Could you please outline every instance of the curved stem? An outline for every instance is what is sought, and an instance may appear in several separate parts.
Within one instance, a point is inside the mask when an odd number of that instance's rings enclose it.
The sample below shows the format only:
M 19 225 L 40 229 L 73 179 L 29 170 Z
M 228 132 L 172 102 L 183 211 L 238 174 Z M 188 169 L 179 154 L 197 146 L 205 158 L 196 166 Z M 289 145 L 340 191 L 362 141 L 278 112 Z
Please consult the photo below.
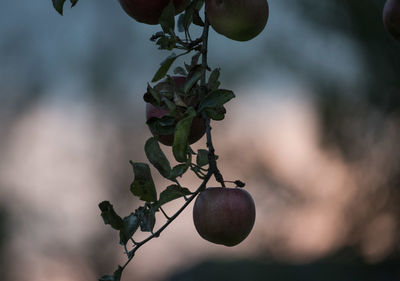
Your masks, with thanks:
M 146 243 L 155 238 L 159 237 L 163 230 L 179 216 L 182 212 L 193 200 L 203 189 L 205 189 L 206 185 L 210 178 L 211 178 L 212 174 L 213 173 L 209 172 L 201 184 L 198 188 L 188 199 L 183 205 L 174 215 L 170 217 L 167 221 L 159 230 L 155 232 L 144 240 L 140 242 L 136 242 L 136 244 L 134 248 L 129 252 L 129 257 L 125 264 L 122 267 L 122 271 L 128 265 L 133 258 L 136 251 L 142 246 Z

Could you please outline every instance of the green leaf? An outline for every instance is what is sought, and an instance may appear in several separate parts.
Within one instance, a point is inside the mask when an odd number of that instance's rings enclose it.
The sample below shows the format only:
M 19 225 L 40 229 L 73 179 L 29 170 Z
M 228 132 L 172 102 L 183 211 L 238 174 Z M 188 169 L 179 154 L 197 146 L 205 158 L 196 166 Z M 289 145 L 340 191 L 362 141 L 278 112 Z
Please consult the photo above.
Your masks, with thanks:
M 160 67 L 156 73 L 152 80 L 152 82 L 156 82 L 163 78 L 166 74 L 170 68 L 173 63 L 179 56 L 174 53 L 173 53 L 162 62 Z
M 189 107 L 186 112 L 183 118 L 177 123 L 175 132 L 174 137 L 173 147 L 172 148 L 175 159 L 179 162 L 186 162 L 187 158 L 188 140 L 193 118 L 197 115 L 195 111 L 192 107 Z
M 200 68 L 199 68 L 195 71 L 196 72 L 192 74 L 190 79 L 185 82 L 184 87 L 184 92 L 187 93 L 188 93 L 191 88 L 196 84 L 199 79 L 201 79 L 202 76 L 204 72 L 204 69 Z
M 163 102 L 167 105 L 169 111 L 169 115 L 174 115 L 176 110 L 176 105 L 168 99 L 167 98 L 163 98 Z
M 131 213 L 130 215 L 124 218 L 122 222 L 122 226 L 120 230 L 120 244 L 122 245 L 126 245 L 129 240 L 137 230 L 139 226 L 139 220 L 135 213 Z
M 53 6 L 60 15 L 63 15 L 63 7 L 66 0 L 52 0 L 53 4 Z
M 139 219 L 139 224 L 142 232 L 152 232 L 156 221 L 155 214 L 155 210 L 152 208 L 148 208 L 147 206 L 145 207 L 140 207 L 135 211 L 136 215 Z
M 187 76 L 187 74 L 186 70 L 182 67 L 178 66 L 180 67 L 176 67 L 174 70 L 174 74 L 178 74 L 183 76 Z
M 175 18 L 174 20 L 175 12 L 175 8 L 173 2 L 174 1 L 170 1 L 168 5 L 164 8 L 161 14 L 159 22 L 162 28 L 165 33 L 174 34 L 175 24 Z
M 53 6 L 59 14 L 63 15 L 63 8 L 66 0 L 52 0 Z M 70 0 L 71 6 L 72 7 L 73 7 L 77 4 L 78 0 Z
M 171 171 L 171 167 L 169 162 L 165 155 L 161 149 L 157 139 L 156 137 L 151 137 L 153 138 L 148 139 L 145 145 L 145 152 L 147 157 L 150 162 L 160 173 L 163 177 L 168 178 L 170 175 Z
M 133 194 L 138 197 L 142 200 L 148 202 L 155 202 L 157 199 L 157 195 L 154 183 L 151 174 L 150 169 L 148 165 L 144 163 L 135 163 L 131 161 L 131 165 L 133 166 L 134 176 L 134 180 L 131 185 L 130 189 Z
M 177 185 L 170 185 L 162 192 L 161 192 L 159 201 L 157 202 L 156 206 L 159 207 L 165 204 L 166 203 L 179 198 L 185 195 L 188 195 L 193 194 L 187 188 L 183 188 Z
M 225 116 L 226 110 L 222 105 L 221 107 L 213 108 L 206 108 L 204 111 L 209 118 L 218 121 L 223 120 Z
M 235 97 L 234 93 L 233 92 L 229 90 L 220 89 L 218 90 L 212 91 L 212 92 L 208 94 L 200 104 L 199 109 L 200 112 L 207 108 L 215 108 L 223 106 L 226 103 L 230 100 Z
M 198 63 L 199 58 L 201 54 L 199 51 L 197 54 L 196 52 L 196 54 L 192 56 L 191 63 L 191 68 L 195 67 Z
M 153 117 L 147 120 L 146 124 L 147 124 L 152 132 L 156 134 L 163 135 L 169 135 L 174 133 L 175 129 L 175 124 L 176 120 L 175 117 L 169 116 L 162 116 L 164 117 L 160 118 Z
M 148 84 L 147 87 L 147 92 L 151 94 L 151 95 L 159 106 L 160 102 L 160 93 L 156 90 L 153 88 Z
M 203 149 L 199 149 L 197 154 L 196 161 L 197 165 L 201 167 L 207 165 L 209 162 L 208 155 L 208 151 Z
M 196 10 L 200 10 L 202 7 L 205 1 L 206 0 L 196 0 L 194 1 L 195 7 Z
M 118 266 L 118 268 L 114 273 L 113 275 L 106 275 L 100 278 L 99 281 L 120 281 L 123 269 L 121 266 Z
M 119 230 L 122 228 L 123 222 L 121 218 L 114 210 L 112 204 L 109 203 L 109 201 L 104 201 L 99 204 L 99 207 L 101 211 L 101 215 L 105 224 L 109 224 L 113 229 Z
M 172 50 L 176 45 L 176 41 L 174 37 L 164 36 L 162 36 L 162 37 L 158 39 L 156 43 L 159 47 L 159 49 L 164 50 Z
M 208 80 L 208 89 L 211 91 L 217 90 L 220 85 L 219 78 L 220 74 L 220 70 L 219 68 L 215 68 L 210 75 L 209 79 Z
M 171 171 L 171 173 L 169 177 L 171 179 L 176 179 L 176 178 L 181 176 L 185 173 L 189 166 L 188 164 L 177 164 Z

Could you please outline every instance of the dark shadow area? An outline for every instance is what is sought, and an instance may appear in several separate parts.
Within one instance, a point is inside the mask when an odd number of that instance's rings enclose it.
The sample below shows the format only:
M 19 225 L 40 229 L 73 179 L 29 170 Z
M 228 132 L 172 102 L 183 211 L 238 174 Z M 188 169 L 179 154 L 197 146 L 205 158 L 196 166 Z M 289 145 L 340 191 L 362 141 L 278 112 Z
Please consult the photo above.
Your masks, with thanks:
M 272 262 L 257 260 L 207 260 L 188 269 L 178 272 L 163 280 L 165 281 L 240 281 L 245 280 L 258 281 L 264 280 L 277 281 L 301 281 L 299 280 L 316 281 L 395 281 L 399 280 L 400 276 L 399 260 L 389 260 L 378 264 L 370 265 L 357 258 L 351 259 L 350 257 L 351 253 L 344 253 L 325 258 L 317 262 L 300 265 L 290 265 L 286 263 Z M 346 256 L 343 259 L 342 255 Z

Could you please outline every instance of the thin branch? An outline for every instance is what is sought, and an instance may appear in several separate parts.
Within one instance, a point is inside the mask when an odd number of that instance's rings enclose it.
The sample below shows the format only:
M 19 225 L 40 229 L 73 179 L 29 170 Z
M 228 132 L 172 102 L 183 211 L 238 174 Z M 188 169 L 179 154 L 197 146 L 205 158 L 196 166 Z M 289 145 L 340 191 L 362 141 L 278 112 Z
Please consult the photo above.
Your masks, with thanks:
M 211 177 L 213 173 L 209 172 L 201 184 L 198 188 L 188 199 L 178 211 L 171 217 L 168 220 L 159 230 L 155 232 L 144 240 L 138 243 L 137 242 L 135 246 L 129 253 L 129 258 L 126 262 L 122 267 L 122 270 L 126 269 L 125 268 L 130 262 L 133 259 L 134 255 L 139 248 L 154 238 L 159 237 L 163 230 L 179 216 L 182 211 L 186 208 L 201 191 L 205 189 L 206 185 Z

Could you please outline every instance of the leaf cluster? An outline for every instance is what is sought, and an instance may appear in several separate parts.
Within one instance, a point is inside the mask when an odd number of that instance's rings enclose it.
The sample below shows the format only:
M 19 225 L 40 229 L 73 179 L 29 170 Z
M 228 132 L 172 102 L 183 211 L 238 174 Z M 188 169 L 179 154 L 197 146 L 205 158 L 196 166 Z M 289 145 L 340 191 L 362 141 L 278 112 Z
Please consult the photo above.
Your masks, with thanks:
M 63 15 L 63 8 L 66 1 L 67 0 L 52 0 L 53 6 L 60 15 Z M 77 4 L 78 0 L 69 0 L 71 4 L 71 8 L 73 7 Z

